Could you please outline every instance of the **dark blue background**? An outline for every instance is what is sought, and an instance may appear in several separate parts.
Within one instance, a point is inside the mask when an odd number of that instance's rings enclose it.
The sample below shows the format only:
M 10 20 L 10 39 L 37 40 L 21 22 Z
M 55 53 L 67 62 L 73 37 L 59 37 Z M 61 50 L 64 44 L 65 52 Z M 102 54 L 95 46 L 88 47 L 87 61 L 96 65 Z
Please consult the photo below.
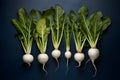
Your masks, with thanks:
M 120 51 L 119 53 L 120 45 L 120 17 L 119 0 L 0 0 L 0 80 L 50 80 L 120 80 L 119 71 L 120 65 L 119 67 Z M 101 53 L 100 57 L 96 62 L 96 63 L 98 70 L 96 77 L 94 79 L 92 76 L 94 73 L 94 69 L 90 62 L 89 64 L 88 62 L 85 69 L 85 62 L 88 58 L 87 52 L 88 48 L 85 48 L 84 52 L 86 56 L 86 58 L 84 62 L 83 63 L 81 68 L 77 68 L 74 66 L 78 64 L 74 61 L 73 56 L 72 57 L 69 64 L 69 70 L 67 74 L 65 73 L 66 71 L 66 59 L 64 58 L 65 46 L 64 42 L 65 44 L 64 37 L 60 46 L 60 50 L 62 51 L 62 55 L 60 59 L 60 67 L 55 73 L 55 69 L 57 65 L 53 58 L 51 56 L 51 52 L 53 49 L 52 43 L 51 42 L 51 38 L 49 38 L 48 48 L 47 49 L 47 53 L 49 56 L 49 60 L 46 66 L 47 72 L 48 70 L 48 74 L 46 77 L 46 75 L 41 68 L 42 68 L 40 64 L 39 64 L 37 60 L 37 56 L 39 52 L 35 44 L 33 44 L 32 53 L 35 59 L 31 67 L 27 67 L 23 64 L 22 57 L 24 53 L 22 49 L 18 40 L 16 39 L 15 34 L 17 33 L 15 29 L 11 23 L 11 19 L 16 17 L 17 10 L 22 7 L 27 9 L 28 12 L 32 9 L 44 10 L 49 8 L 49 7 L 53 6 L 58 3 L 61 4 L 67 13 L 72 9 L 76 12 L 82 4 L 84 4 L 88 6 L 90 13 L 97 11 L 102 11 L 104 15 L 111 17 L 112 21 L 112 24 L 108 30 L 104 35 L 102 40 L 100 42 L 99 40 L 98 49 L 99 47 Z M 74 55 L 75 51 L 75 46 L 72 38 L 71 42 L 72 48 L 71 50 Z

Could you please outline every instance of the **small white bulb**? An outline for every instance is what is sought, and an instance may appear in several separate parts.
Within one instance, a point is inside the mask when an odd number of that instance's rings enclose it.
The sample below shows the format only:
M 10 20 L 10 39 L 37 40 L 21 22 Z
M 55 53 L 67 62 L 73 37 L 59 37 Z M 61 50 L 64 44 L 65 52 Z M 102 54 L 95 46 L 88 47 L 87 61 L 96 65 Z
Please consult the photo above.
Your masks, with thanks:
M 55 50 L 52 51 L 52 57 L 55 57 L 53 58 L 58 59 L 59 58 L 61 54 L 60 50 L 55 49 Z
M 85 57 L 83 53 L 75 53 L 74 58 L 77 62 L 83 61 Z
M 38 60 L 41 64 L 45 64 L 48 60 L 48 55 L 46 54 L 39 54 L 38 56 Z
M 91 60 L 94 60 L 98 58 L 99 56 L 99 49 L 95 48 L 91 48 L 88 50 L 88 54 Z
M 71 58 L 71 54 L 72 55 L 70 51 L 67 51 L 65 52 L 65 56 L 67 59 Z
M 29 63 L 33 62 L 34 58 L 31 54 L 26 54 L 24 55 L 23 56 L 23 61 L 26 63 L 31 64 Z

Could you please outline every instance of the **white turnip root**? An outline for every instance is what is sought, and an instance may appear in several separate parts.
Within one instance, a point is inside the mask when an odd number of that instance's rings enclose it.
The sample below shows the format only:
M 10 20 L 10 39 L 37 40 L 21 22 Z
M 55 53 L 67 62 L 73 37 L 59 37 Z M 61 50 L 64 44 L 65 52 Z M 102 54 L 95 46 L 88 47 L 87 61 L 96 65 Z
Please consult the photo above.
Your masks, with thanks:
M 33 35 L 32 37 L 34 30 L 33 31 L 34 27 L 35 26 L 31 25 L 33 21 L 34 20 L 30 18 L 32 17 L 28 14 L 27 13 L 26 9 L 22 8 L 21 7 L 18 11 L 16 20 L 15 18 L 11 20 L 13 21 L 12 22 L 16 29 L 18 33 L 17 32 L 17 37 L 20 42 L 25 54 L 24 54 L 22 58 L 24 59 L 22 60 L 30 66 L 31 64 L 29 63 L 32 63 L 34 59 L 34 57 L 30 54 L 31 52 L 33 40 Z
M 45 65 L 48 61 L 49 58 L 47 54 L 46 53 L 47 46 L 48 36 L 50 32 L 50 28 L 47 26 L 46 21 L 47 23 L 46 18 L 41 18 L 37 21 L 36 28 L 36 32 L 34 34 L 34 38 L 38 47 L 38 48 L 41 53 L 41 54 L 38 55 L 38 59 L 39 63 L 41 63 L 43 65 L 42 68 L 47 74 L 47 71 L 45 69 Z M 39 12 L 38 11 L 38 13 L 39 13 Z
M 68 67 L 69 59 L 70 59 L 72 54 L 71 53 L 70 51 L 66 51 L 65 54 L 65 56 L 67 60 L 67 69 Z
M 58 67 L 56 68 L 59 68 L 59 63 L 58 58 L 59 58 L 61 54 L 60 50 L 56 49 L 52 51 L 52 56 L 55 60 L 56 58 L 57 64 L 58 62 Z
M 95 72 L 94 76 L 96 76 L 97 70 L 96 66 L 95 66 L 94 62 L 99 56 L 99 49 L 95 48 L 90 48 L 88 51 L 88 55 L 91 61 L 92 61 L 92 65 L 94 66 Z
M 26 54 L 24 55 L 23 56 L 23 61 L 29 65 L 30 67 L 31 64 L 29 63 L 32 63 L 34 59 L 34 57 L 30 54 Z
M 81 65 L 82 60 L 83 61 L 85 57 L 83 53 L 75 53 L 74 57 L 75 61 L 79 62 L 78 63 L 78 66 L 76 67 L 80 67 Z
M 43 68 L 42 68 L 47 74 L 47 72 L 44 67 L 45 67 L 45 65 L 48 61 L 49 57 L 48 59 L 48 55 L 43 53 L 44 54 L 39 54 L 38 56 L 38 60 L 42 65 L 43 63 Z

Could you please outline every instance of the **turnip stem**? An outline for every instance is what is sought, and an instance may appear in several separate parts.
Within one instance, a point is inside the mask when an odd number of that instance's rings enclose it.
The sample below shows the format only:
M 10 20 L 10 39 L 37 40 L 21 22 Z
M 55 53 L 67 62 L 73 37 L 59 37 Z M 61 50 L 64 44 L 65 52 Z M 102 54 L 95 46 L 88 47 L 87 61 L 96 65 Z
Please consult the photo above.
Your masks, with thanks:
M 68 65 L 69 61 L 69 59 L 67 59 L 67 63 L 66 64 L 67 66 L 66 75 L 69 69 Z
M 29 63 L 27 63 L 30 68 L 31 64 Z
M 85 64 L 86 65 L 90 60 L 91 59 L 88 59 Z
M 85 68 L 87 64 L 90 60 L 91 59 L 89 59 L 88 59 L 85 64 Z
M 97 69 L 94 63 L 94 61 L 92 61 L 92 64 L 95 70 L 93 77 L 95 77 L 97 72 Z
M 75 67 L 80 67 L 81 66 L 81 62 L 78 62 L 78 65 Z
M 69 61 L 69 59 L 67 59 L 67 64 L 66 62 L 67 68 L 67 69 L 65 73 L 66 75 L 69 69 L 68 65 Z
M 69 58 L 68 60 L 67 58 L 67 62 L 66 64 L 67 66 L 67 70 L 68 68 Z
M 47 72 L 45 68 L 45 64 L 42 65 L 43 72 L 44 70 L 47 75 Z
M 90 60 L 91 59 L 88 59 L 85 64 L 84 70 L 85 69 L 87 64 Z
M 57 62 L 57 66 L 55 71 L 57 71 L 58 68 L 59 70 L 59 62 L 57 58 L 55 58 Z

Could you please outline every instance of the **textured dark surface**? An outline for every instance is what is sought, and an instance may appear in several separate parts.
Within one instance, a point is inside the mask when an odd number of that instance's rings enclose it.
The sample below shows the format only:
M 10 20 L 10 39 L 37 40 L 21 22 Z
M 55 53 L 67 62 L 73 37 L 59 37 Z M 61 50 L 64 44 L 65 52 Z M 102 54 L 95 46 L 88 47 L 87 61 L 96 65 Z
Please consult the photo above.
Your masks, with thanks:
M 0 0 L 0 9 L 1 7 L 0 14 L 0 80 L 50 80 L 119 80 L 119 72 L 120 68 L 119 64 L 120 58 L 119 59 L 120 53 L 119 54 L 120 36 L 120 17 L 119 4 L 119 0 Z M 65 45 L 64 37 L 61 44 L 60 47 L 62 54 L 61 58 L 59 59 L 60 63 L 60 67 L 55 73 L 55 67 L 56 69 L 57 65 L 53 58 L 51 56 L 51 52 L 53 49 L 50 36 L 47 49 L 48 56 L 49 54 L 49 60 L 46 66 L 47 72 L 48 70 L 48 74 L 46 77 L 46 75 L 41 68 L 42 68 L 40 64 L 39 64 L 37 60 L 37 56 L 39 52 L 35 44 L 33 44 L 32 53 L 35 59 L 31 67 L 30 68 L 23 64 L 22 57 L 24 53 L 20 45 L 20 44 L 16 38 L 15 35 L 17 33 L 15 29 L 11 23 L 11 19 L 16 17 L 17 10 L 22 7 L 26 9 L 27 9 L 28 12 L 32 9 L 44 10 L 49 8 L 49 7 L 53 6 L 58 3 L 62 5 L 65 10 L 67 13 L 72 9 L 76 11 L 76 13 L 80 6 L 84 4 L 88 6 L 90 13 L 97 11 L 102 11 L 104 15 L 110 16 L 112 20 L 112 24 L 108 30 L 104 35 L 102 40 L 100 41 L 99 42 L 98 48 L 99 48 L 101 53 L 100 57 L 96 62 L 96 63 L 98 70 L 96 77 L 94 79 L 92 76 L 94 73 L 94 69 L 90 62 L 88 63 L 85 68 L 85 62 L 88 58 L 87 51 L 86 47 L 84 51 L 86 55 L 86 58 L 81 68 L 77 68 L 74 66 L 78 64 L 74 61 L 72 54 L 72 58 L 70 61 L 69 66 L 69 70 L 67 74 L 65 73 L 66 71 L 66 59 L 64 58 L 65 46 Z M 75 52 L 75 46 L 72 38 L 71 43 L 71 50 L 74 55 Z

